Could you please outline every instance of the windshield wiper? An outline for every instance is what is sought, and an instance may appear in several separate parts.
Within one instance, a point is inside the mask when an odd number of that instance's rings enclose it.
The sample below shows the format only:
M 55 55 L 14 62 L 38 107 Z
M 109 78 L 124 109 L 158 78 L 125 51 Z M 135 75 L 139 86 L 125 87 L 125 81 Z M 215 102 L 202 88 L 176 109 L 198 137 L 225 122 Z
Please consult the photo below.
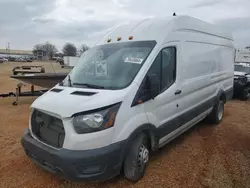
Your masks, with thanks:
M 71 80 L 70 75 L 68 75 L 68 79 L 69 87 L 72 87 L 72 84 Z
M 85 83 L 72 83 L 72 85 L 74 85 L 85 86 L 89 88 L 100 89 L 105 89 L 103 88 L 105 87 L 96 85 Z

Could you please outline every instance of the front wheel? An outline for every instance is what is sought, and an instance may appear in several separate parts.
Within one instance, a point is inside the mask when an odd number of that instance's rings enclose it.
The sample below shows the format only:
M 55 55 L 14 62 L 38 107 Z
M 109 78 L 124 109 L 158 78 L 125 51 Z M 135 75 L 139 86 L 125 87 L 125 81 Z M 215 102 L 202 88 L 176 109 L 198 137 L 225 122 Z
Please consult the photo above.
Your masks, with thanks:
M 131 144 L 124 162 L 124 172 L 125 178 L 131 181 L 135 182 L 140 180 L 144 175 L 149 159 L 149 146 L 148 137 L 143 133 L 138 134 L 133 140 Z

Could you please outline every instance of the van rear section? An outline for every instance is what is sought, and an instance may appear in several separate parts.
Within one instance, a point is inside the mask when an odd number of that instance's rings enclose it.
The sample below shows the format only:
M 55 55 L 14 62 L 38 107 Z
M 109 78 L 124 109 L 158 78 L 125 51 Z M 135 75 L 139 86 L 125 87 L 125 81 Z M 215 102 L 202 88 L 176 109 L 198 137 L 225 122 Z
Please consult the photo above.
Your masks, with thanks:
M 34 101 L 31 107 L 30 122 L 29 127 L 22 138 L 22 144 L 28 157 L 41 167 L 53 173 L 59 174 L 75 181 L 100 180 L 106 180 L 112 178 L 121 173 L 130 181 L 138 181 L 143 177 L 148 165 L 151 153 L 162 147 L 204 119 L 208 120 L 212 125 L 218 125 L 223 121 L 224 105 L 232 97 L 233 91 L 234 65 L 234 48 L 232 35 L 222 28 L 188 16 L 177 16 L 173 17 L 146 19 L 141 21 L 121 26 L 108 33 L 81 57 L 70 73 L 62 82 Z

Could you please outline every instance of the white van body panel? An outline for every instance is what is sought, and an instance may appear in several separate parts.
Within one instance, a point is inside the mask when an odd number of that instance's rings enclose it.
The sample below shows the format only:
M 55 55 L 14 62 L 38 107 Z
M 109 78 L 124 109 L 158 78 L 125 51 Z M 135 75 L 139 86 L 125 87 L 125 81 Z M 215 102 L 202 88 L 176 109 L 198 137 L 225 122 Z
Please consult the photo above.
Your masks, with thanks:
M 64 143 L 63 148 L 71 150 L 87 150 L 91 148 L 101 148 L 106 146 L 112 143 L 112 137 L 114 133 L 114 128 L 106 129 L 107 130 L 91 133 L 83 135 L 85 136 L 76 133 L 73 126 L 72 125 L 72 118 L 65 118 L 67 119 L 63 119 L 66 134 Z
M 174 17 L 165 17 L 149 18 L 136 22 L 129 23 L 116 28 L 101 39 L 96 45 L 100 45 L 107 44 L 107 39 L 111 39 L 111 43 L 115 43 L 123 41 L 131 41 L 127 38 L 130 36 L 133 36 L 133 41 L 155 40 L 160 45 L 168 41 L 168 35 L 174 32 L 181 31 L 186 31 L 195 32 L 206 33 L 212 36 L 218 36 L 231 41 L 233 41 L 232 34 L 223 28 L 215 26 L 214 24 L 210 24 L 201 20 L 188 16 L 178 16 Z M 121 41 L 117 41 L 117 37 L 121 37 L 122 39 Z
M 181 117 L 189 111 L 215 98 L 220 91 L 226 91 L 233 88 L 233 65 L 234 51 L 232 35 L 225 30 L 221 28 L 197 19 L 186 16 L 179 16 L 175 17 L 146 19 L 142 21 L 122 26 L 109 33 L 95 45 L 103 45 L 108 44 L 107 40 L 111 39 L 110 43 L 129 42 L 129 36 L 133 36 L 133 41 L 155 40 L 157 43 L 131 84 L 127 88 L 120 90 L 113 90 L 85 89 L 69 87 L 61 87 L 57 84 L 56 88 L 61 88 L 64 90 L 59 93 L 48 92 L 36 100 L 31 107 L 40 110 L 58 117 L 62 119 L 65 129 L 65 137 L 63 148 L 71 150 L 79 150 L 94 149 L 102 147 L 128 139 L 131 134 L 140 126 L 146 124 L 150 124 L 156 128 L 160 128 L 168 123 Z M 132 106 L 132 103 L 144 78 L 159 52 L 164 48 L 173 46 L 176 47 L 177 56 L 176 65 L 176 80 L 174 84 L 165 91 L 153 99 L 138 105 Z M 72 124 L 72 115 L 77 113 L 96 109 L 114 104 L 122 102 L 116 117 L 114 126 L 106 130 L 93 133 L 83 134 L 76 134 Z M 162 145 L 189 128 L 205 117 L 211 111 L 211 107 L 203 112 L 197 112 L 196 117 L 167 133 L 159 139 L 159 144 Z M 70 95 L 75 91 L 97 92 L 97 94 L 90 96 L 82 96 Z M 176 90 L 181 90 L 181 95 L 175 95 Z M 121 41 L 117 41 L 117 37 L 122 37 Z
M 115 132 L 114 133 L 112 143 L 115 143 L 129 138 L 129 137 L 138 126 L 135 125 L 144 125 L 149 123 L 149 122 L 148 118 L 143 109 L 143 104 L 139 109 L 139 107 L 132 111 L 125 114 L 123 118 L 123 121 L 116 122 Z M 129 119 L 124 119 L 127 118 L 130 117 Z M 121 124 L 118 124 L 119 123 Z
M 112 142 L 112 137 L 114 133 L 114 128 L 111 128 L 100 132 L 96 132 L 88 134 L 83 135 L 79 134 L 76 133 L 72 125 L 72 118 L 62 118 L 66 135 L 65 136 L 63 148 L 65 149 L 72 150 L 87 150 L 92 148 L 96 148 L 95 149 L 104 147 L 111 144 Z M 54 149 L 58 150 L 60 149 L 51 146 L 41 141 L 31 132 L 32 137 L 41 142 L 45 145 Z M 58 117 L 56 114 L 52 114 L 52 113 L 41 110 L 43 112 L 53 116 Z M 31 129 L 31 122 L 29 122 L 29 129 Z
M 99 108 L 103 107 L 123 101 L 129 90 L 138 84 L 131 84 L 130 88 L 122 90 L 106 90 L 79 88 L 67 87 L 63 87 L 63 90 L 59 93 L 49 91 L 40 97 L 39 96 L 39 100 L 35 100 L 31 107 L 49 112 L 55 112 L 59 117 L 63 118 L 70 117 L 74 114 L 81 112 Z M 71 94 L 76 91 L 95 92 L 96 94 L 89 96 L 73 95 Z M 62 87 L 56 86 L 56 88 L 62 88 Z
M 176 109 L 180 99 L 179 97 L 174 95 L 174 93 L 179 89 L 179 80 L 177 79 L 175 80 L 177 81 L 164 92 L 160 94 L 152 101 L 146 102 L 144 105 L 145 111 L 151 124 L 156 126 L 157 127 L 176 117 L 176 113 L 177 113 Z M 181 51 L 180 44 L 181 43 L 176 40 L 173 40 L 178 42 L 169 42 L 162 45 L 158 50 L 156 54 L 157 55 L 161 50 L 162 49 L 166 47 L 175 46 L 176 48 L 177 56 L 175 61 L 180 62 L 182 58 L 181 55 Z M 178 65 L 176 71 L 176 75 L 179 75 L 181 70 L 179 66 Z M 174 36 L 170 38 L 176 39 L 178 39 Z
M 209 24 L 195 20 L 194 24 L 191 19 L 186 18 L 178 23 L 172 22 L 168 25 L 173 29 L 165 28 L 173 31 L 174 32 L 169 32 L 163 40 L 163 44 L 154 50 L 148 59 L 148 61 L 152 62 L 162 48 L 171 46 L 175 46 L 177 49 L 177 75 L 176 82 L 166 91 L 158 96 L 153 100 L 144 103 L 138 106 L 143 106 L 147 115 L 149 123 L 157 127 L 158 127 L 183 114 L 207 101 L 211 100 L 217 95 L 220 90 L 226 91 L 233 88 L 233 67 L 234 49 L 231 35 L 221 29 L 212 26 L 209 30 Z M 148 63 L 144 68 L 144 69 L 140 71 L 135 80 L 138 84 L 140 84 L 152 63 Z M 182 94 L 177 96 L 173 94 L 179 89 L 182 89 Z M 206 115 L 212 110 L 210 109 L 203 113 Z M 194 122 L 192 119 L 191 124 L 186 123 L 189 127 Z M 161 138 L 162 144 L 165 140 Z M 115 35 L 120 36 L 123 34 L 119 35 L 116 32 Z M 106 38 L 113 36 L 112 34 Z M 203 115 L 201 115 L 201 119 L 203 119 Z M 131 120 L 127 120 L 132 124 Z
M 164 146 L 172 140 L 180 135 L 196 124 L 198 123 L 206 117 L 212 110 L 212 108 L 209 109 L 199 115 L 195 118 L 185 124 L 179 128 L 169 134 L 165 136 L 159 140 L 159 148 L 163 147 Z

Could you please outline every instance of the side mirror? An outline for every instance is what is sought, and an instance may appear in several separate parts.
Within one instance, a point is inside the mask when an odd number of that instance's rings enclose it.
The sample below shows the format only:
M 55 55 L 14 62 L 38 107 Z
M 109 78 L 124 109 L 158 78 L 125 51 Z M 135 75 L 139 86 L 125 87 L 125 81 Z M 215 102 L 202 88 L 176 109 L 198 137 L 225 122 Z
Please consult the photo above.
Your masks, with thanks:
M 160 81 L 156 75 L 157 74 L 151 74 L 153 75 L 148 75 L 147 78 L 146 82 L 147 84 L 148 92 L 151 98 L 153 99 L 159 94 L 160 90 Z

